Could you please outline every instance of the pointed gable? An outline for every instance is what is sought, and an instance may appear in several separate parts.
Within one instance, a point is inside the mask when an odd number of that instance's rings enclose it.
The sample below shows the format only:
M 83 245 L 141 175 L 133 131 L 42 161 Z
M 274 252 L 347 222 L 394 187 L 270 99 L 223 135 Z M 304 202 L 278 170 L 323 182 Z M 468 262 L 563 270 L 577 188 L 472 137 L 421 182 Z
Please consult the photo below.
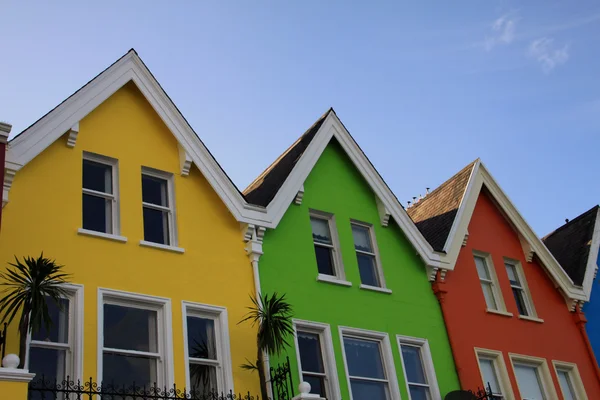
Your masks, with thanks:
M 407 209 L 408 214 L 415 223 L 417 227 L 436 251 L 444 251 L 444 246 L 447 240 L 465 192 L 476 161 L 468 165 L 421 200 Z
M 597 242 L 593 247 L 594 232 L 599 229 L 599 211 L 600 207 L 597 205 L 589 210 L 563 225 L 543 238 L 544 243 L 564 269 L 576 285 L 583 285 L 590 259 L 595 264 L 597 253 Z

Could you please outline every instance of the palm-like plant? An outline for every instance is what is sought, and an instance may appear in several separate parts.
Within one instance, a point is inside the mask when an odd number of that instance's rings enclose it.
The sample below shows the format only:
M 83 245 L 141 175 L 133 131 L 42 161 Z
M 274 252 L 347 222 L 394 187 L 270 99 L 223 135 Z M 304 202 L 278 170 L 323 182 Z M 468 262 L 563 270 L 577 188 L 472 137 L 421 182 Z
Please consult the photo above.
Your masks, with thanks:
M 31 332 L 38 332 L 43 325 L 47 329 L 51 329 L 52 321 L 48 309 L 48 298 L 52 299 L 60 308 L 60 298 L 65 296 L 66 292 L 61 285 L 71 276 L 62 272 L 63 265 L 59 265 L 53 260 L 44 257 L 42 253 L 37 259 L 32 257 L 24 257 L 22 262 L 15 256 L 16 263 L 9 263 L 14 269 L 8 268 L 5 273 L 0 273 L 1 285 L 6 287 L 0 300 L 0 313 L 2 317 L 1 322 L 7 321 L 10 325 L 20 309 L 22 311 L 18 328 L 20 337 L 19 351 L 20 363 L 19 368 L 23 367 L 26 355 L 27 336 Z
M 292 318 L 293 313 L 291 305 L 287 302 L 284 295 L 279 296 L 276 292 L 271 295 L 266 294 L 260 297 L 260 302 L 257 298 L 250 296 L 253 306 L 248 307 L 249 311 L 246 315 L 239 323 L 246 321 L 251 321 L 253 326 L 258 325 L 257 342 L 257 357 L 256 364 L 244 364 L 242 368 L 253 370 L 258 370 L 261 388 L 261 395 L 264 399 L 268 398 L 265 366 L 263 360 L 263 354 L 266 353 L 270 355 L 280 355 L 283 350 L 289 346 L 288 336 L 293 335 Z

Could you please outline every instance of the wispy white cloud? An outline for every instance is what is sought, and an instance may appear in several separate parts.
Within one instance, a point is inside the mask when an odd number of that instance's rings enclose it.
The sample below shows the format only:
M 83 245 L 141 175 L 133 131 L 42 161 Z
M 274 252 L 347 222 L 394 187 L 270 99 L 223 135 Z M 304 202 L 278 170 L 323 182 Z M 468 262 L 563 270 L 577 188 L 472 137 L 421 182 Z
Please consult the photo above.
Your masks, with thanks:
M 512 13 L 510 14 L 506 14 L 496 19 L 491 26 L 491 35 L 486 36 L 483 46 L 485 50 L 490 51 L 498 45 L 507 45 L 511 43 L 515 40 L 518 17 Z
M 546 37 L 542 37 L 531 41 L 528 50 L 529 56 L 536 60 L 541 65 L 542 69 L 545 73 L 549 73 L 558 66 L 566 63 L 569 59 L 569 45 L 566 44 L 561 47 L 557 47 L 554 43 L 554 39 Z

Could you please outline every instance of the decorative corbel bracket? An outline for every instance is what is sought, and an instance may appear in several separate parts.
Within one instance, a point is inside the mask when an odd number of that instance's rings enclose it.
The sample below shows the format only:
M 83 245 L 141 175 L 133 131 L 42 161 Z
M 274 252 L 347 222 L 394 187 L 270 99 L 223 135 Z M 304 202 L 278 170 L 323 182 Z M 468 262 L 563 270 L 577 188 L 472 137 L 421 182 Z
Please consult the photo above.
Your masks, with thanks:
M 9 200 L 9 192 L 12 186 L 13 181 L 16 174 L 19 169 L 20 169 L 21 165 L 7 160 L 5 164 L 5 168 L 3 180 L 3 186 L 2 205 L 3 208 L 8 202 Z
M 532 262 L 535 251 L 532 245 L 525 239 L 519 235 L 519 239 L 521 243 L 525 257 L 527 263 Z
M 302 185 L 298 191 L 295 197 L 294 202 L 297 205 L 301 205 L 303 199 L 304 191 L 304 186 Z
M 181 176 L 188 176 L 190 172 L 192 161 L 191 157 L 187 151 L 180 145 L 179 146 L 179 154 L 180 162 Z
M 247 254 L 251 259 L 251 261 L 257 261 L 263 253 L 262 248 L 262 243 L 266 228 L 252 224 L 242 224 L 243 241 L 247 244 L 245 248 Z
M 469 235 L 469 234 L 468 230 L 465 234 L 464 239 L 463 237 L 462 247 L 465 247 L 466 246 Z
M 377 206 L 380 218 L 381 225 L 385 227 L 389 226 L 389 221 L 391 216 L 391 212 L 390 211 L 383 203 L 378 197 L 377 199 Z
M 75 147 L 79 131 L 79 122 L 77 122 L 65 133 L 69 136 L 67 136 L 67 147 L 71 148 Z

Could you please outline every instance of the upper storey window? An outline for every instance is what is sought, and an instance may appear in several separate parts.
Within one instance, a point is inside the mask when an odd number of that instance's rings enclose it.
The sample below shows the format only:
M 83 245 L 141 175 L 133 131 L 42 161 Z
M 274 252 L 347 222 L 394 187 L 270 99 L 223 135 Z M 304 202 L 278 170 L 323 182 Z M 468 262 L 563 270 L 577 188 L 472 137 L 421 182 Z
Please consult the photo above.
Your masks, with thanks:
M 117 172 L 118 164 L 117 160 L 111 158 L 90 153 L 84 153 L 82 178 L 82 189 L 83 193 L 82 204 L 82 211 L 83 229 L 102 233 L 119 235 L 118 203 L 118 195 Z
M 371 226 L 363 223 L 353 222 L 351 225 L 360 276 L 362 284 L 373 287 L 385 287 L 382 271 L 379 262 L 372 229 Z
M 176 246 L 177 242 L 175 224 L 175 220 L 173 188 L 173 175 L 167 173 L 147 168 L 142 168 L 142 196 L 144 228 L 144 241 L 155 243 L 166 246 Z
M 504 305 L 501 297 L 499 293 L 499 288 L 497 278 L 489 257 L 482 254 L 475 254 L 474 259 L 480 282 L 488 310 L 499 311 L 504 311 Z
M 340 258 L 340 248 L 336 230 L 334 216 L 331 214 L 315 211 L 310 211 L 310 220 L 315 253 L 316 257 L 318 272 L 320 276 L 325 276 L 332 277 L 336 279 L 345 279 Z
M 518 311 L 521 316 L 535 316 L 535 313 L 525 278 L 521 267 L 519 263 L 511 261 L 505 261 L 505 265 L 513 294 L 514 296 Z

